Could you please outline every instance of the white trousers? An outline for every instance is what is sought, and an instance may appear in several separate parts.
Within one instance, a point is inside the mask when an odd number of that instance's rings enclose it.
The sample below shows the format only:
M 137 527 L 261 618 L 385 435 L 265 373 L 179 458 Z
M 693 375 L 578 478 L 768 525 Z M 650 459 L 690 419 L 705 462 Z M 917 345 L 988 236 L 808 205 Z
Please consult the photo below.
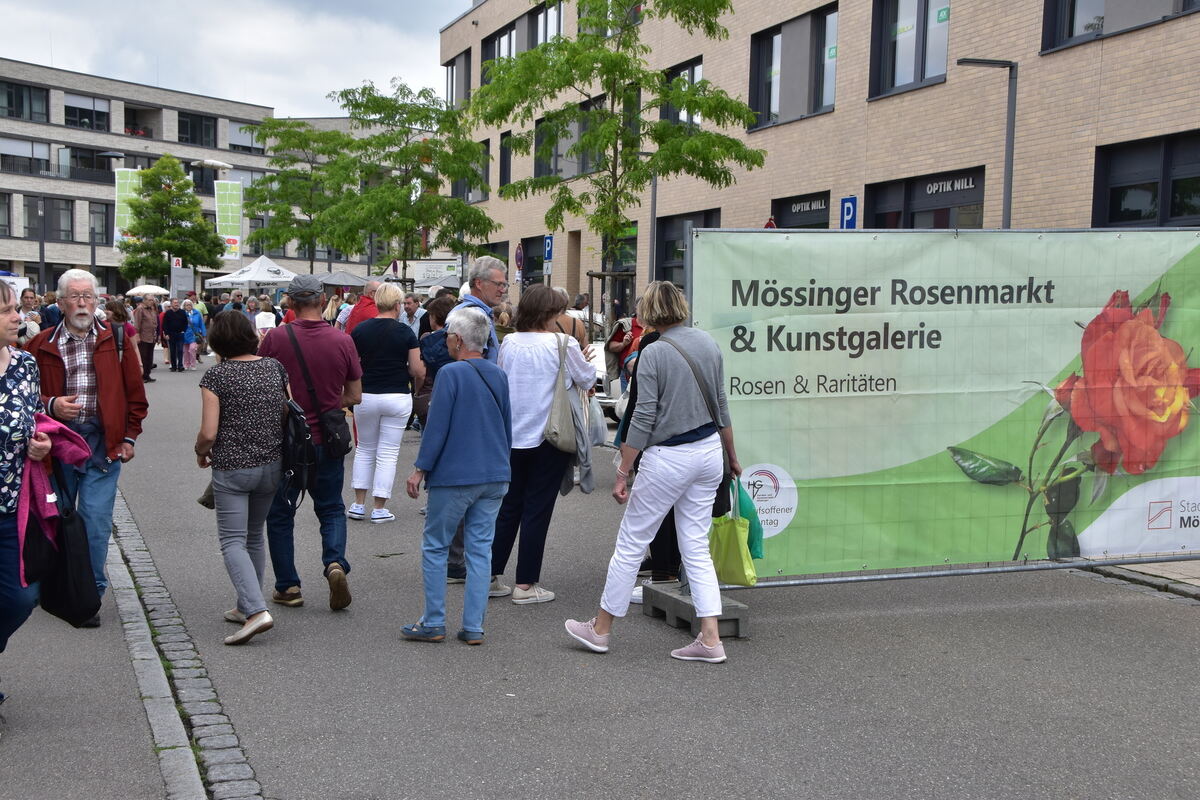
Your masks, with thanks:
M 616 617 L 625 617 L 645 552 L 666 515 L 674 507 L 678 543 L 684 568 L 689 579 L 696 617 L 716 617 L 722 612 L 717 578 L 709 550 L 708 534 L 710 529 L 712 508 L 723 471 L 722 447 L 719 435 L 715 434 L 701 441 L 671 447 L 653 446 L 645 449 L 618 533 L 614 553 L 610 561 L 600 606 Z
M 372 394 L 363 393 L 361 403 L 353 410 L 358 438 L 352 470 L 352 489 L 369 489 L 373 497 L 390 498 L 394 482 L 401 440 L 412 410 L 412 395 L 407 393 Z

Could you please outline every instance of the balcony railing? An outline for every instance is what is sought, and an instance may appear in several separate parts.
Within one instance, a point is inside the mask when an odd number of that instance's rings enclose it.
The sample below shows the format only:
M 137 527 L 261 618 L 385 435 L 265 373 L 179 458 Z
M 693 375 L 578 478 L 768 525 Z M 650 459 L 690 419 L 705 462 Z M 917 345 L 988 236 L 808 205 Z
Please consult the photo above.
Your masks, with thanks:
M 76 180 L 97 183 L 115 184 L 115 174 L 110 170 L 80 167 L 64 166 L 49 164 L 43 161 L 30 162 L 34 160 L 13 158 L 0 160 L 0 172 L 58 179 Z

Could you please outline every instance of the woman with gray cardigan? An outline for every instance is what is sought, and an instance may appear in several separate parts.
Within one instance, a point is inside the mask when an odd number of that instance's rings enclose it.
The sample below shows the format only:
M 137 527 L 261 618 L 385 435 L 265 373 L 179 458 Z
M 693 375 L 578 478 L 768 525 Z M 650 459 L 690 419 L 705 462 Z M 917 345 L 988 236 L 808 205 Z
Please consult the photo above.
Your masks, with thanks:
M 281 477 L 282 421 L 287 395 L 287 377 L 284 367 L 274 359 L 257 356 L 258 336 L 247 316 L 236 310 L 219 312 L 209 330 L 209 345 L 222 361 L 208 369 L 201 380 L 202 420 L 195 447 L 199 467 L 212 467 L 212 484 L 219 541 L 225 565 L 237 595 L 237 606 L 224 614 L 225 619 L 243 627 L 223 640 L 228 645 L 240 645 L 274 626 L 261 590 L 266 557 L 264 525 Z
M 690 316 L 687 303 L 679 289 L 669 282 L 651 282 L 638 304 L 637 317 L 661 332 L 660 341 L 640 355 L 638 369 L 639 393 L 622 450 L 612 495 L 620 505 L 629 502 L 622 519 L 598 612 L 591 621 L 566 620 L 567 634 L 593 652 L 607 652 L 614 619 L 626 615 L 643 556 L 664 517 L 674 507 L 678 543 L 684 568 L 689 578 L 696 614 L 702 624 L 697 640 L 670 653 L 675 659 L 719 663 L 727 659 L 716 625 L 721 606 L 718 584 L 708 545 L 712 506 L 723 475 L 722 449 L 728 454 L 731 473 L 740 475 L 723 387 L 723 364 L 719 347 L 707 333 L 681 324 Z M 629 472 L 641 453 L 636 485 L 628 489 Z

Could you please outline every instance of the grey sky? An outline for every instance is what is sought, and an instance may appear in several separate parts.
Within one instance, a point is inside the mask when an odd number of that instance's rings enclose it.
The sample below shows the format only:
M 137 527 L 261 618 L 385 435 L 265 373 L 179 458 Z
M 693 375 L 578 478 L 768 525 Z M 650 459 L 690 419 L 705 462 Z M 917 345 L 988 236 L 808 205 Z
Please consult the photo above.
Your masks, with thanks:
M 439 62 L 438 30 L 471 6 L 471 0 L 208 0 L 112 0 L 100 5 L 91 0 L 59 0 L 31 3 L 27 0 L 0 0 L 0 16 L 6 29 L 3 57 L 172 89 L 271 106 L 279 116 L 334 116 L 341 112 L 325 95 L 370 80 L 383 89 L 396 76 L 415 88 L 430 86 L 442 94 L 445 77 Z

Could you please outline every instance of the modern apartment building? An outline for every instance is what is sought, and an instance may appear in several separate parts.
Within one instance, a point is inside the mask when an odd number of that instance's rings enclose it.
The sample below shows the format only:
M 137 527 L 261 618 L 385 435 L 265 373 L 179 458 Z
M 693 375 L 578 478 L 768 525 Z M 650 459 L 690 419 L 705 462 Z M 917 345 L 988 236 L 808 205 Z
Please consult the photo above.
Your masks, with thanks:
M 267 157 L 252 133 L 241 130 L 273 114 L 272 108 L 94 76 L 0 58 L 0 269 L 27 276 L 40 289 L 52 288 L 59 274 L 75 266 L 93 270 L 104 288 L 116 293 L 129 285 L 116 271 L 122 255 L 114 249 L 114 168 L 146 168 L 166 152 L 180 159 L 189 171 L 207 217 L 215 221 L 214 180 L 239 180 L 247 186 L 268 171 Z M 366 259 L 317 248 L 317 269 L 346 269 L 363 274 Z M 267 254 L 292 271 L 309 271 L 309 256 L 293 244 Z M 222 262 L 234 271 L 264 252 L 252 245 L 243 248 L 242 260 Z M 265 222 L 260 218 L 243 218 L 243 237 Z M 345 125 L 345 120 L 308 120 L 316 126 Z M 233 169 L 217 169 L 197 163 L 206 161 L 227 164 Z M 219 273 L 201 271 L 200 278 Z
M 961 58 L 1015 62 L 1017 78 L 1011 225 L 1015 228 L 1200 225 L 1200 108 L 1196 77 L 1200 70 L 1200 0 L 840 0 L 735 0 L 723 42 L 690 36 L 670 22 L 646 18 L 640 24 L 652 67 L 692 80 L 707 79 L 746 101 L 759 114 L 754 127 L 734 133 L 768 154 L 764 169 L 738 173 L 735 186 L 718 192 L 690 178 L 659 182 L 653 221 L 648 193 L 632 214 L 626 261 L 614 269 L 636 269 L 638 287 L 657 277 L 683 282 L 684 248 L 688 227 L 762 228 L 771 220 L 780 228 L 838 228 L 841 198 L 856 197 L 859 228 L 1001 227 L 1009 70 L 957 64 Z M 480 0 L 440 32 L 449 98 L 462 100 L 480 85 L 482 63 L 536 46 L 551 35 L 574 36 L 578 26 L 574 2 L 549 2 L 532 8 L 527 0 Z M 560 156 L 548 164 L 506 151 L 506 127 L 477 131 L 496 164 L 489 172 L 492 191 L 475 196 L 503 226 L 488 246 L 510 262 L 518 242 L 523 246 L 526 281 L 543 279 L 541 256 L 547 200 L 501 201 L 493 191 L 509 180 L 534 174 L 578 175 L 580 165 Z M 599 242 L 582 221 L 570 218 L 555 238 L 552 284 L 586 292 L 589 271 L 600 270 Z M 634 287 L 615 281 L 605 286 L 627 307 Z

